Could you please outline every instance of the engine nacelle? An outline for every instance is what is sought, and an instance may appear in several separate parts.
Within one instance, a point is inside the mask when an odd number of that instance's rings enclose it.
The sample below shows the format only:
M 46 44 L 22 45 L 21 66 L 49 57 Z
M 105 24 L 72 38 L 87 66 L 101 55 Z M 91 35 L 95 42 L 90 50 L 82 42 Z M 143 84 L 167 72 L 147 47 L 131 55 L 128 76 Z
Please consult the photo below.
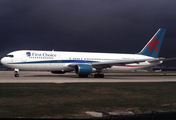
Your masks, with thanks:
M 75 73 L 81 75 L 88 75 L 92 73 L 92 66 L 87 64 L 79 64 L 75 66 Z

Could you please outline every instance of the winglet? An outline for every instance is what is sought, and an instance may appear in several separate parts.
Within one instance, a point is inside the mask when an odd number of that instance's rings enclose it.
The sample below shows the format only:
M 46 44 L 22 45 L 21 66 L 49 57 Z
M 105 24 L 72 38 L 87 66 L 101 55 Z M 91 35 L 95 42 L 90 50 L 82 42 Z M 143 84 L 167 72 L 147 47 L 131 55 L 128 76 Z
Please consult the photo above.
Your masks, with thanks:
M 145 46 L 138 54 L 143 55 L 149 56 L 157 58 L 159 53 L 160 49 L 164 36 L 166 30 L 165 29 L 161 29 L 161 27 L 150 40 Z

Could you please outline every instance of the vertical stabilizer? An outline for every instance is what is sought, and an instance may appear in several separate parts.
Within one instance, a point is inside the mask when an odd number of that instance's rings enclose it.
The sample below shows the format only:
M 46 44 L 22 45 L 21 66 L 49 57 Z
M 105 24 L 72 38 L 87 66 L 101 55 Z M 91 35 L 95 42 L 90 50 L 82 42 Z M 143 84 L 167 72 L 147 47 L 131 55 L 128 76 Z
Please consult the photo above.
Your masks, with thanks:
M 145 46 L 138 54 L 143 55 L 149 56 L 157 58 L 159 53 L 162 42 L 164 37 L 165 31 L 165 29 L 159 29 L 155 34 Z

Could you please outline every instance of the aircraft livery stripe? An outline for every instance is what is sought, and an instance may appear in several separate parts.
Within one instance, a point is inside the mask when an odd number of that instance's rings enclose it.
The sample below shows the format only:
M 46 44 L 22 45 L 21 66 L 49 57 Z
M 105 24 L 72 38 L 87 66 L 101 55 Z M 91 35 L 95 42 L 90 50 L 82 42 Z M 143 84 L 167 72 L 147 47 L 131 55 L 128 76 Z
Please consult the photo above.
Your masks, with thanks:
M 100 61 L 92 61 L 78 60 L 51 60 L 49 61 L 35 61 L 25 62 L 21 62 L 7 63 L 8 64 L 40 64 L 55 63 L 87 63 L 98 62 Z M 115 65 L 113 66 L 126 67 L 143 67 L 146 65 Z
M 36 64 L 49 63 L 86 63 L 97 62 L 99 61 L 92 61 L 78 60 L 51 60 L 49 61 L 35 61 L 25 62 L 21 62 L 7 63 L 10 64 Z

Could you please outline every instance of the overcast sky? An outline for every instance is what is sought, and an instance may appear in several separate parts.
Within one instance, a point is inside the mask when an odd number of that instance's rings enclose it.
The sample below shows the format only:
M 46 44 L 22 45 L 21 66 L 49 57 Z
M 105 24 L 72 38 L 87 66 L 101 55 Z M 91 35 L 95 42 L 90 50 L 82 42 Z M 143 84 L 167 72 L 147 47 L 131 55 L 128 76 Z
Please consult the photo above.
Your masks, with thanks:
M 152 37 L 159 28 L 165 28 L 166 32 L 159 56 L 167 58 L 172 57 L 176 57 L 176 0 L 127 0 L 0 0 L 0 59 L 8 53 L 17 50 L 27 49 L 30 50 L 43 50 L 72 51 L 104 52 L 109 53 L 138 53 Z M 165 64 L 176 64 L 176 60 L 167 62 Z

